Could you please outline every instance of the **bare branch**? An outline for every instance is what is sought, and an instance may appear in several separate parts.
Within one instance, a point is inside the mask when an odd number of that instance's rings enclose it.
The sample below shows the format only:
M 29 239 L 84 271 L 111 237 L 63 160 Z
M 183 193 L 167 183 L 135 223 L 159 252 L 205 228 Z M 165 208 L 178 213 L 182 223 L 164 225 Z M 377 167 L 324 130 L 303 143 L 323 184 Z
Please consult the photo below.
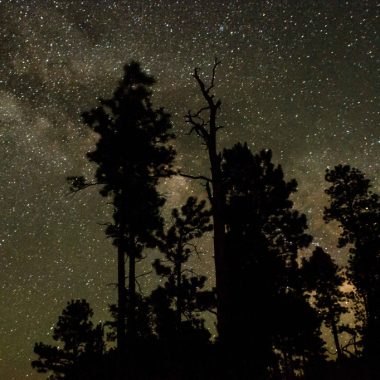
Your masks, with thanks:
M 186 174 L 179 172 L 178 174 L 183 177 L 191 179 L 199 180 L 203 180 L 207 182 L 212 182 L 212 180 L 211 179 L 207 177 L 202 175 L 196 176 L 191 175 L 187 174 Z
M 213 100 L 214 96 L 212 93 L 210 96 L 210 92 L 213 87 L 214 87 L 216 70 L 217 68 L 221 63 L 221 61 L 218 61 L 215 57 L 215 60 L 212 71 L 212 76 L 210 85 L 207 89 L 203 81 L 200 77 L 198 72 L 198 68 L 195 68 L 193 76 L 196 80 L 199 86 L 204 97 L 208 104 L 210 109 L 216 109 L 220 107 L 221 103 L 219 99 L 215 104 Z
M 212 99 L 213 97 L 209 95 L 209 89 L 206 89 L 205 85 L 201 78 L 200 77 L 198 72 L 198 68 L 195 68 L 193 76 L 196 80 L 201 90 L 202 94 L 207 101 L 210 107 L 210 109 L 213 105 Z
M 209 110 L 211 108 L 208 106 L 204 106 L 206 107 L 203 107 L 196 112 L 197 113 L 191 114 L 190 110 L 189 112 L 192 116 L 192 117 L 196 118 L 200 117 L 200 114 L 205 111 Z
M 194 251 L 199 259 L 200 259 L 200 254 L 196 245 L 188 242 L 184 245 L 186 246 L 190 246 L 193 250 L 193 253 Z
M 209 200 L 212 206 L 213 202 L 213 198 L 211 189 L 210 185 L 210 181 L 209 181 L 207 182 L 206 183 L 206 189 Z
M 108 222 L 102 223 L 98 222 L 96 223 L 100 226 L 106 226 L 107 227 L 112 225 L 112 223 Z
M 184 269 L 180 272 L 182 273 L 180 274 L 188 272 L 194 275 L 199 276 L 198 273 L 197 274 L 194 270 L 187 268 L 188 269 Z
M 150 272 L 146 272 L 141 274 L 137 276 L 135 276 L 135 279 L 151 274 L 153 271 L 148 271 Z M 125 276 L 126 281 L 129 277 L 130 276 Z
M 216 69 L 221 63 L 221 61 L 220 61 L 215 57 L 214 61 L 214 65 L 212 71 L 212 75 L 211 84 L 207 91 L 209 92 L 214 86 L 215 77 Z
M 206 309 L 206 311 L 211 313 L 217 316 L 217 312 L 215 310 L 211 309 Z
M 139 282 L 138 283 L 137 279 L 136 277 L 135 282 L 138 288 L 141 295 L 144 295 L 142 291 L 142 289 Z
M 185 121 L 192 126 L 188 134 L 190 135 L 193 131 L 195 131 L 199 137 L 203 138 L 206 142 L 209 140 L 209 134 L 206 128 L 206 127 L 208 123 L 203 120 L 204 119 L 200 117 L 200 111 L 195 114 L 192 114 L 190 110 L 185 117 Z
M 146 272 L 135 277 L 136 279 L 150 274 L 154 271 L 148 271 L 150 272 Z

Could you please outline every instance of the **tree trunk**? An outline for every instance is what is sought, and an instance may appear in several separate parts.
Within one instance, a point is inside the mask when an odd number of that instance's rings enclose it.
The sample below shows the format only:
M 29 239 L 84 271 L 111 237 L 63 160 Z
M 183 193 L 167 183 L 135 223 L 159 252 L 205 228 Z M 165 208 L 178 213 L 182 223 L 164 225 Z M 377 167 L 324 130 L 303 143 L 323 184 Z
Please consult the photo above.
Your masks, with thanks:
M 336 348 L 337 354 L 337 359 L 340 360 L 344 357 L 343 356 L 339 340 L 339 336 L 337 326 L 335 321 L 333 320 L 331 323 L 332 334 L 334 339 L 334 343 Z
M 221 157 L 218 153 L 217 146 L 217 132 L 219 128 L 217 125 L 217 114 L 221 106 L 221 100 L 215 101 L 214 95 L 209 92 L 214 88 L 215 74 L 215 70 L 220 63 L 216 59 L 212 72 L 211 84 L 207 88 L 203 81 L 199 76 L 197 69 L 195 69 L 194 76 L 198 84 L 207 105 L 196 113 L 192 114 L 190 111 L 187 115 L 187 122 L 192 126 L 191 131 L 195 131 L 207 147 L 210 163 L 211 177 L 207 184 L 208 194 L 212 208 L 214 231 L 214 237 L 213 241 L 214 245 L 215 275 L 217 299 L 217 328 L 220 342 L 224 347 L 228 340 L 228 331 L 232 329 L 228 322 L 229 308 L 228 286 L 226 281 L 228 277 L 227 271 L 228 267 L 225 255 L 225 225 L 223 216 L 224 196 L 222 188 L 221 169 Z M 204 111 L 209 112 L 207 123 L 199 115 Z M 208 188 L 211 181 L 212 191 Z
M 125 327 L 126 305 L 126 300 L 125 277 L 125 255 L 122 242 L 123 240 L 123 226 L 119 224 L 119 236 L 118 255 L 118 285 L 117 283 L 118 291 L 118 304 L 117 327 L 117 348 L 121 355 L 125 353 L 126 345 Z
M 182 317 L 182 305 L 183 303 L 181 297 L 181 289 L 182 285 L 181 276 L 181 270 L 182 272 L 181 264 L 179 260 L 177 260 L 175 264 L 175 272 L 176 292 L 176 318 L 177 330 L 178 332 L 181 325 Z
M 135 342 L 137 334 L 136 329 L 136 260 L 135 247 L 131 244 L 129 248 L 128 258 L 129 262 L 128 285 L 128 290 L 129 302 L 127 323 L 128 343 L 129 345 L 133 345 Z
M 118 360 L 118 380 L 123 380 L 125 371 L 124 365 L 126 350 L 126 331 L 125 327 L 126 307 L 126 299 L 125 276 L 125 254 L 123 246 L 123 235 L 124 227 L 121 222 L 119 226 L 119 231 L 118 258 L 118 282 L 117 286 L 118 290 L 118 303 L 117 326 L 117 338 Z
M 227 268 L 227 264 L 225 254 L 225 225 L 223 215 L 224 195 L 223 195 L 221 179 L 220 157 L 217 153 L 216 142 L 216 137 L 215 114 L 211 114 L 210 119 L 210 133 L 209 156 L 211 166 L 212 184 L 212 197 L 211 201 L 213 218 L 214 232 L 213 242 L 214 246 L 215 274 L 217 298 L 217 326 L 220 342 L 223 344 L 227 339 L 229 329 L 228 324 L 228 286 L 226 286 L 226 281 L 228 277 Z

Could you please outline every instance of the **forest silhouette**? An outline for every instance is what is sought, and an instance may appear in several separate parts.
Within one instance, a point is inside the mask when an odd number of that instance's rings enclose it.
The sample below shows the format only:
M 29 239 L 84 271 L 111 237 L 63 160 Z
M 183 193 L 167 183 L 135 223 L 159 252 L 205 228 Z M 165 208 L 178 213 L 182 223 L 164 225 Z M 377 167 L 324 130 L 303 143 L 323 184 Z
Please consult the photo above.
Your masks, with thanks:
M 37 342 L 34 349 L 37 358 L 32 361 L 31 366 L 51 380 L 194 379 L 269 379 L 380 379 L 380 197 L 372 192 L 370 180 L 358 169 L 339 164 L 325 173 L 326 191 L 330 201 L 323 214 L 326 223 L 337 222 L 341 228 L 337 247 L 349 247 L 347 267 L 339 267 L 325 250 L 316 246 L 309 257 L 302 257 L 301 250 L 310 247 L 313 237 L 307 233 L 307 217 L 295 208 L 290 196 L 297 191 L 297 180 L 286 180 L 281 166 L 273 163 L 271 149 L 253 153 L 245 142 L 240 142 L 222 151 L 218 150 L 219 115 L 222 102 L 214 95 L 219 61 L 215 60 L 208 83 L 195 68 L 193 76 L 205 105 L 185 115 L 189 133 L 205 150 L 209 163 L 209 173 L 190 175 L 179 170 L 175 164 L 174 135 L 170 114 L 162 108 L 154 108 L 151 98 L 155 79 L 143 71 L 138 62 L 131 62 L 124 67 L 124 75 L 110 99 L 100 99 L 98 106 L 82 114 L 83 123 L 98 136 L 96 145 L 86 158 L 97 166 L 93 180 L 80 175 L 69 177 L 70 190 L 74 193 L 93 186 L 113 205 L 112 221 L 106 225 L 105 234 L 111 238 L 117 254 L 117 304 L 110 306 L 110 321 L 95 326 L 92 321 L 93 311 L 86 300 L 69 300 L 53 331 L 54 345 Z M 172 210 L 168 221 L 161 217 L 166 198 L 157 189 L 162 180 L 172 176 L 182 176 L 203 183 L 205 191 L 199 198 L 189 195 L 185 203 Z M 186 264 L 197 257 L 197 242 L 206 232 L 213 235 L 213 255 L 215 263 L 215 288 L 208 289 L 206 276 L 190 269 Z M 151 259 L 153 282 L 155 278 L 158 286 L 146 297 L 139 291 L 136 268 L 150 260 L 147 250 L 159 252 L 159 258 Z M 207 313 L 216 314 L 217 337 L 213 339 L 205 323 Z M 322 330 L 330 334 L 331 348 L 322 338 Z

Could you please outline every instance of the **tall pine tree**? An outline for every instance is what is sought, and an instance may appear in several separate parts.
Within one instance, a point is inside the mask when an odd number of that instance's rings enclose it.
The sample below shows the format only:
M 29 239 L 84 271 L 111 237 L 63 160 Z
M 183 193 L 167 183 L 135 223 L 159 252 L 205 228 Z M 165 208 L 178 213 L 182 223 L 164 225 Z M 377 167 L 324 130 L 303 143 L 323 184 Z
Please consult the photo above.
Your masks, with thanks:
M 71 300 L 67 305 L 60 316 L 53 330 L 53 338 L 58 344 L 57 346 L 49 345 L 42 342 L 35 344 L 34 351 L 38 356 L 37 360 L 32 361 L 32 367 L 36 369 L 39 373 L 44 373 L 49 374 L 49 380 L 57 380 L 61 379 L 74 380 L 82 378 L 85 373 L 87 379 L 101 379 L 97 375 L 102 369 L 96 365 L 101 363 L 105 349 L 105 345 L 103 339 L 103 328 L 100 324 L 94 327 L 91 320 L 93 312 L 88 303 L 84 300 Z
M 112 98 L 107 100 L 101 99 L 99 106 L 83 114 L 83 122 L 99 136 L 95 150 L 87 154 L 89 161 L 97 164 L 96 176 L 96 184 L 100 185 L 100 195 L 111 198 L 114 209 L 113 217 L 114 221 L 107 229 L 106 233 L 113 238 L 114 243 L 118 250 L 118 315 L 117 343 L 120 351 L 124 351 L 126 346 L 125 327 L 125 317 L 127 312 L 129 343 L 132 344 L 135 338 L 136 294 L 136 260 L 140 258 L 144 247 L 154 245 L 153 232 L 162 228 L 163 222 L 159 212 L 164 203 L 164 199 L 158 192 L 156 188 L 159 178 L 171 175 L 171 166 L 176 152 L 168 144 L 174 136 L 171 131 L 170 115 L 161 108 L 154 110 L 151 100 L 151 87 L 155 82 L 153 78 L 142 71 L 138 63 L 132 62 L 124 67 L 124 76 L 113 94 Z M 73 191 L 91 185 L 82 177 L 71 177 Z M 128 258 L 128 313 L 126 309 L 125 267 L 125 254 Z
M 316 247 L 312 255 L 309 259 L 304 259 L 302 269 L 304 277 L 306 281 L 308 290 L 314 292 L 315 305 L 327 328 L 331 330 L 333 337 L 338 360 L 343 359 L 343 354 L 339 337 L 342 315 L 349 310 L 344 306 L 343 302 L 347 299 L 346 295 L 342 292 L 341 287 L 344 282 L 344 278 L 339 272 L 338 266 L 334 262 L 330 256 L 320 247 Z
M 229 347 L 234 347 L 232 355 L 242 373 L 240 378 L 252 374 L 259 378 L 267 376 L 269 370 L 274 372 L 279 371 L 285 376 L 292 374 L 315 356 L 320 355 L 322 343 L 319 337 L 319 321 L 304 295 L 297 259 L 299 249 L 309 246 L 312 237 L 304 232 L 307 228 L 305 216 L 294 209 L 290 197 L 298 188 L 295 180 L 285 181 L 282 168 L 273 164 L 271 151 L 267 150 L 254 155 L 245 144 L 237 144 L 232 149 L 224 150 L 222 166 L 222 180 L 225 197 L 224 219 L 226 223 L 226 258 L 229 264 L 228 285 L 229 292 L 228 313 L 225 317 L 231 329 L 227 331 Z M 246 344 L 251 348 L 248 352 L 245 348 Z
M 379 195 L 372 192 L 370 180 L 359 170 L 346 165 L 339 165 L 332 169 L 327 169 L 325 179 L 331 185 L 326 191 L 330 198 L 330 205 L 325 208 L 324 217 L 326 222 L 337 220 L 341 228 L 341 233 L 338 244 L 339 247 L 349 246 L 349 276 L 362 299 L 365 312 L 363 331 L 364 354 L 374 364 L 379 362 L 380 358 L 380 200 Z
M 212 294 L 203 290 L 206 281 L 206 277 L 195 274 L 189 267 L 188 262 L 191 256 L 197 255 L 197 248 L 194 242 L 195 238 L 200 238 L 204 233 L 212 229 L 210 222 L 211 211 L 205 209 L 205 201 L 198 202 L 195 197 L 189 197 L 180 210 L 176 208 L 172 210 L 172 223 L 167 231 L 163 232 L 160 237 L 160 250 L 164 253 L 165 259 L 156 259 L 153 265 L 157 274 L 166 280 L 162 288 L 161 286 L 154 292 L 153 297 L 158 296 L 159 292 L 165 294 L 170 301 L 168 302 L 169 306 L 174 312 L 174 323 L 172 323 L 172 329 L 179 335 L 184 321 L 189 321 L 195 328 L 198 321 L 197 314 L 210 306 L 206 302 L 202 302 L 208 298 L 212 300 Z

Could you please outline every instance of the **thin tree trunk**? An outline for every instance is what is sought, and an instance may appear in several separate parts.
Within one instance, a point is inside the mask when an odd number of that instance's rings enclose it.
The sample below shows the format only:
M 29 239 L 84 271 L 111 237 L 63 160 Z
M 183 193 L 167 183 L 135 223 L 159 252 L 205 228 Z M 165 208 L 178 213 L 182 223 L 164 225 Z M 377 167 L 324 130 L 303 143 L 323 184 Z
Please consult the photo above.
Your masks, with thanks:
M 181 270 L 182 272 L 181 264 L 179 260 L 175 263 L 175 264 L 176 294 L 176 318 L 177 330 L 179 330 L 181 324 L 182 316 L 182 308 L 181 289 L 182 285 L 181 276 Z
M 210 140 L 209 155 L 211 167 L 212 181 L 212 208 L 214 231 L 214 235 L 213 239 L 214 247 L 215 273 L 217 297 L 217 325 L 220 342 L 225 342 L 227 338 L 228 326 L 227 318 L 228 314 L 228 288 L 226 285 L 226 279 L 228 278 L 225 251 L 225 224 L 223 218 L 223 212 L 224 196 L 222 190 L 221 178 L 220 161 L 216 148 L 216 130 L 215 133 L 210 133 Z M 215 118 L 214 120 L 210 118 L 210 131 L 212 124 L 215 124 Z M 214 117 L 217 115 L 211 115 Z
M 137 333 L 136 330 L 136 259 L 135 248 L 132 246 L 130 246 L 128 257 L 129 261 L 128 286 L 129 305 L 127 322 L 128 340 L 129 345 L 133 345 L 135 342 Z
M 226 281 L 228 277 L 227 272 L 228 267 L 225 255 L 225 225 L 223 215 L 224 195 L 222 190 L 221 171 L 221 157 L 218 153 L 217 146 L 217 132 L 219 128 L 217 125 L 217 114 L 221 106 L 221 100 L 215 101 L 214 96 L 209 92 L 214 88 L 215 71 L 220 62 L 216 61 L 213 67 L 211 83 L 208 88 L 199 76 L 197 69 L 195 69 L 194 76 L 198 84 L 207 105 L 194 114 L 190 112 L 187 115 L 187 122 L 192 126 L 191 131 L 195 131 L 207 147 L 210 164 L 212 193 L 209 189 L 209 183 L 207 183 L 208 194 L 212 208 L 214 231 L 214 249 L 215 273 L 217 300 L 217 327 L 219 336 L 219 340 L 223 345 L 228 341 L 227 337 L 229 329 L 228 322 L 228 315 L 229 311 L 228 304 L 228 287 Z M 203 111 L 207 111 L 209 114 L 208 122 L 203 121 L 199 116 Z
M 118 379 L 121 380 L 124 378 L 125 370 L 124 366 L 126 350 L 126 331 L 125 327 L 126 307 L 126 299 L 125 276 L 125 253 L 123 247 L 123 235 L 124 227 L 122 223 L 119 226 L 119 241 L 117 255 L 118 255 L 118 259 L 117 263 L 118 267 L 118 282 L 117 286 L 118 290 L 118 303 L 117 326 L 117 338 L 118 360 Z
M 339 340 L 339 336 L 337 326 L 334 320 L 331 323 L 332 334 L 334 339 L 334 343 L 336 348 L 337 354 L 337 359 L 340 360 L 344 357 L 343 356 Z
M 119 224 L 119 236 L 118 255 L 118 311 L 117 320 L 117 348 L 122 356 L 125 352 L 126 344 L 125 327 L 126 305 L 126 299 L 125 276 L 125 255 L 122 242 L 123 240 L 123 226 Z

